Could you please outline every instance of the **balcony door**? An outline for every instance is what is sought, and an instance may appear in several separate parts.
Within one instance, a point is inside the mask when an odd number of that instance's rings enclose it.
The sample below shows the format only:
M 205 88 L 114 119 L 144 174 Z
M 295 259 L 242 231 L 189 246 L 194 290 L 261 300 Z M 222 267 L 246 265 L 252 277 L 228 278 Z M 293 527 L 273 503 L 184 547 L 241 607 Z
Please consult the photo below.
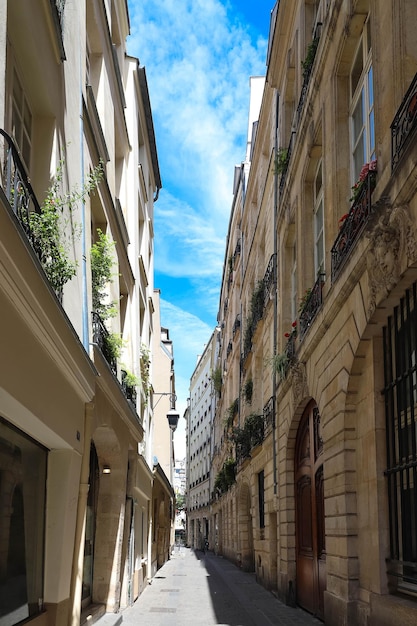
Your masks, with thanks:
M 323 601 L 326 582 L 326 564 L 324 510 L 323 466 L 322 452 L 323 446 L 320 430 L 320 415 L 315 403 L 311 402 L 304 413 L 297 434 L 295 462 L 296 510 L 296 559 L 297 581 L 297 601 L 300 606 L 311 613 L 322 619 L 324 615 L 324 605 Z

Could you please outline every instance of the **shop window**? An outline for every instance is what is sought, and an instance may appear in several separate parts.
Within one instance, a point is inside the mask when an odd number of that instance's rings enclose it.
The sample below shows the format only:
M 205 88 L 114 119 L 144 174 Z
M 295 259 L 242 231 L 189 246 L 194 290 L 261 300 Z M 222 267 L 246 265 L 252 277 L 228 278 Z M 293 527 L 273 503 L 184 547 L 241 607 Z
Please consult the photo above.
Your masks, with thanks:
M 43 582 L 45 513 L 45 496 L 47 457 L 47 450 L 18 430 L 10 426 L 4 419 L 0 417 L 0 532 L 1 536 L 0 561 L 0 623 L 15 624 L 41 612 L 43 608 Z

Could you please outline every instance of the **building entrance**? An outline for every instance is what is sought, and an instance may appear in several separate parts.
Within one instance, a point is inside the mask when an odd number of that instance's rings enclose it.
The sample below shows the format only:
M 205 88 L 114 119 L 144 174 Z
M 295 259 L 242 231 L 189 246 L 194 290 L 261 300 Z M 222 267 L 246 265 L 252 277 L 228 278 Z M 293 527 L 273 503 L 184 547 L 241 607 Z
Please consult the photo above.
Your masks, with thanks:
M 326 583 L 326 567 L 324 511 L 323 466 L 322 452 L 323 444 L 320 428 L 320 414 L 315 403 L 311 402 L 306 409 L 301 420 L 297 435 L 295 462 L 296 512 L 296 541 L 297 601 L 300 606 L 320 618 L 324 618 L 324 609 L 323 600 Z

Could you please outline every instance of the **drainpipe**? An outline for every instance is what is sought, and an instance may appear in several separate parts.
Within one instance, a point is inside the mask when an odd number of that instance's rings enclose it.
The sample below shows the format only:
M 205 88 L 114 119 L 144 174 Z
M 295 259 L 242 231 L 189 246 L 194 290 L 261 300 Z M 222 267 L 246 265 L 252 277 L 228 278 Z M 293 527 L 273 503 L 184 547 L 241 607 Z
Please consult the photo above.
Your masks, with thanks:
M 277 351 L 277 342 L 278 322 L 277 318 L 278 312 L 278 300 L 277 296 L 278 290 L 277 254 L 278 250 L 277 220 L 278 204 L 278 174 L 276 166 L 274 169 L 274 204 L 273 217 L 274 249 L 275 290 L 274 303 L 273 330 L 273 354 L 276 355 Z M 277 373 L 275 368 L 273 368 L 273 378 L 272 382 L 273 394 L 273 469 L 274 495 L 277 495 L 277 448 L 276 435 L 277 431 L 276 426 L 276 413 Z M 277 90 L 276 95 L 275 128 L 274 149 L 276 159 L 278 152 L 278 124 L 279 102 L 279 94 Z

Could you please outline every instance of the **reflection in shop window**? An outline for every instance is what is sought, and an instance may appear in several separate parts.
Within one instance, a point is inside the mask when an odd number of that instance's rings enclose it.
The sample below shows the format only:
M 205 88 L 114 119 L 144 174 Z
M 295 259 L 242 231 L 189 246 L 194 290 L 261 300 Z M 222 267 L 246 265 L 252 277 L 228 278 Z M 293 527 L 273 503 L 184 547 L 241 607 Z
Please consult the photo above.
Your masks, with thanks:
M 44 521 L 47 451 L 41 446 L 18 430 L 11 427 L 4 419 L 0 417 L 0 626 L 16 624 L 24 619 L 37 614 L 42 610 L 43 604 Z

